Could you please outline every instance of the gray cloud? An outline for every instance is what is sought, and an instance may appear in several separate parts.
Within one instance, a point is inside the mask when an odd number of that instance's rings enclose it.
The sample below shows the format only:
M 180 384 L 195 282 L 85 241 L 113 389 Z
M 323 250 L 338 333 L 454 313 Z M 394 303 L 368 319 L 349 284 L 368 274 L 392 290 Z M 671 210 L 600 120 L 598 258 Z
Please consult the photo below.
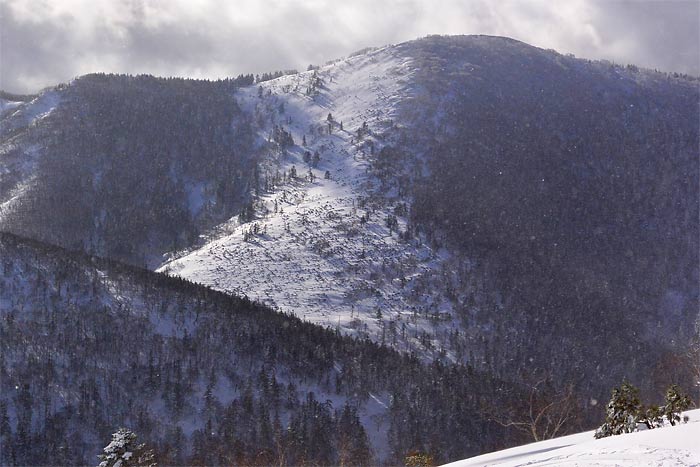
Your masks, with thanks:
M 359 48 L 395 43 L 431 34 L 488 34 L 509 36 L 534 45 L 589 58 L 602 58 L 670 71 L 700 74 L 700 1 L 656 1 L 568 0 L 564 3 L 545 0 L 507 0 L 496 2 L 489 0 L 356 0 L 352 2 L 260 0 L 216 1 L 212 0 L 5 0 L 0 3 L 0 88 L 15 92 L 29 92 L 94 71 L 216 78 L 251 72 L 256 73 L 278 69 L 301 68 L 343 56 Z
M 696 74 L 700 74 L 700 2 L 693 0 L 686 1 L 648 2 L 617 1 L 599 2 L 596 26 L 603 42 L 612 44 L 608 58 L 663 70 Z M 599 56 L 607 55 L 605 50 L 599 50 Z

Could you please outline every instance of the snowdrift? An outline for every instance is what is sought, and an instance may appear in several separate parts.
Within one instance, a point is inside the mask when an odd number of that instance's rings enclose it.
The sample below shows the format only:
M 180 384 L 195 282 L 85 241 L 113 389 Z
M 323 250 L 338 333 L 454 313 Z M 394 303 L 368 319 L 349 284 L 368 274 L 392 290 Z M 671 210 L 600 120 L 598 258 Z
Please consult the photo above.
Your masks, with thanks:
M 612 466 L 700 466 L 700 409 L 684 413 L 691 418 L 688 423 L 675 426 L 667 426 L 663 428 L 610 437 L 598 440 L 594 439 L 594 432 L 591 431 L 530 444 L 467 459 L 448 464 L 444 467 L 467 467 L 490 466 L 510 467 L 521 466 Z

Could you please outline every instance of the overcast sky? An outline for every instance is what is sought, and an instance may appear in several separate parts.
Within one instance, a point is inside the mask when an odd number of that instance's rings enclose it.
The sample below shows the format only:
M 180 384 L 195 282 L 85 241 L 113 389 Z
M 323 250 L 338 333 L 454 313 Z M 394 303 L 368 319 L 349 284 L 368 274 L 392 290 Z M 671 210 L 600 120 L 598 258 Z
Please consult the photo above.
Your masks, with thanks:
M 0 0 L 0 88 L 12 92 L 30 92 L 94 71 L 214 78 L 291 68 L 305 69 L 308 64 L 320 64 L 365 47 L 396 43 L 432 34 L 484 34 L 508 36 L 534 45 L 588 58 L 605 58 L 663 70 L 700 74 L 700 0 L 631 1 L 593 0 L 297 0 Z

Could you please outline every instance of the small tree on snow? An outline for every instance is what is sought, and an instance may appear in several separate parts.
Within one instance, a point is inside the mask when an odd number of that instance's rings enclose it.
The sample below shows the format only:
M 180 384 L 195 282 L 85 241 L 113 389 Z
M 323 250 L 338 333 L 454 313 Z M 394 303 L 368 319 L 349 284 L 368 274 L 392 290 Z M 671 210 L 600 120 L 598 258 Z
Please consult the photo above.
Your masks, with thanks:
M 642 411 L 642 406 L 639 396 L 639 390 L 631 384 L 627 382 L 623 382 L 622 386 L 613 389 L 611 398 L 606 409 L 606 418 L 604 423 L 595 433 L 595 438 L 601 438 L 613 435 L 632 432 L 636 430 Z
M 97 467 L 154 467 L 157 465 L 154 459 L 153 451 L 146 449 L 146 444 L 136 444 L 137 435 L 126 428 L 120 428 L 117 432 L 113 433 L 111 442 L 103 449 L 104 454 L 98 455 L 101 461 Z
M 647 427 L 649 429 L 659 428 L 663 426 L 663 421 L 664 409 L 656 405 L 649 405 L 644 412 L 641 417 L 640 421 L 644 423 Z
M 613 389 L 612 397 L 607 407 L 605 423 L 596 431 L 595 437 L 599 438 L 636 431 L 638 423 L 644 423 L 648 429 L 660 428 L 664 425 L 664 416 L 672 426 L 681 421 L 681 413 L 689 409 L 693 404 L 692 400 L 675 384 L 670 386 L 666 392 L 665 406 L 651 405 L 647 407 L 642 406 L 638 396 L 639 392 L 634 386 L 626 382 L 619 388 Z
M 683 392 L 679 386 L 674 384 L 667 389 L 666 396 L 666 404 L 664 408 L 664 413 L 669 422 L 672 426 L 681 421 L 681 413 L 689 409 L 693 405 L 691 399 Z

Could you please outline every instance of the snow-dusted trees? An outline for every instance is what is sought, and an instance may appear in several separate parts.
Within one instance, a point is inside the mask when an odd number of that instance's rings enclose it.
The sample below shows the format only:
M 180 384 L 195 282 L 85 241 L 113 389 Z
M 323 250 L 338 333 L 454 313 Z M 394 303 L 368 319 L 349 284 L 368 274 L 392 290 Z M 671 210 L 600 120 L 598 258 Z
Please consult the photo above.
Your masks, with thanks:
M 665 397 L 665 404 L 661 407 L 657 405 L 644 406 L 639 397 L 639 390 L 630 383 L 625 381 L 619 388 L 613 388 L 612 396 L 606 408 L 606 418 L 604 424 L 596 430 L 595 437 L 599 438 L 626 433 L 636 432 L 639 423 L 643 423 L 649 429 L 657 428 L 663 426 L 664 415 L 670 425 L 674 425 L 682 420 L 681 416 L 682 412 L 692 407 L 693 403 L 688 395 L 684 393 L 680 387 L 674 384 L 668 387 Z
M 259 83 L 267 81 L 278 78 L 283 76 L 297 74 L 299 70 L 293 69 L 287 70 L 280 70 L 272 72 L 266 72 L 261 75 L 257 76 L 255 81 Z
M 426 240 L 449 245 L 471 261 L 489 265 L 477 272 L 496 293 L 458 296 L 455 309 L 470 321 L 473 302 L 506 300 L 501 312 L 488 315 L 486 326 L 509 333 L 489 342 L 500 372 L 513 374 L 534 364 L 551 370 L 564 381 L 578 380 L 577 388 L 597 399 L 609 397 L 609 390 L 626 376 L 640 382 L 642 392 L 662 391 L 668 380 L 659 385 L 648 374 L 661 350 L 685 337 L 698 310 L 698 215 L 699 186 L 698 129 L 698 90 L 697 83 L 680 82 L 640 70 L 638 74 L 554 55 L 519 44 L 490 41 L 488 48 L 468 38 L 430 38 L 415 45 L 416 80 L 431 90 L 433 108 L 425 114 L 417 114 L 401 134 L 405 141 L 396 144 L 398 149 L 418 155 L 406 190 L 412 199 L 410 221 Z M 463 75 L 458 63 L 473 63 L 475 51 L 481 56 L 474 75 Z M 670 283 L 680 307 L 672 313 L 664 303 L 669 295 Z M 551 92 L 545 95 L 527 88 L 544 82 Z M 458 279 L 465 284 L 476 274 L 472 269 Z M 602 362 L 611 362 L 603 376 L 595 367 Z M 524 70 L 517 80 L 511 79 L 513 69 Z M 628 95 L 621 82 L 628 83 L 634 93 Z
M 398 220 L 396 216 L 392 214 L 387 215 L 387 216 L 385 220 L 387 228 L 389 228 L 390 232 L 391 233 L 392 233 L 397 230 L 398 230 Z
M 103 453 L 98 456 L 100 460 L 98 467 L 154 467 L 157 465 L 154 459 L 154 455 L 152 450 L 147 449 L 145 443 L 140 444 L 136 443 L 137 435 L 131 431 L 125 428 L 120 428 L 117 432 L 113 433 L 111 442 L 103 449 Z
M 681 413 L 689 409 L 693 404 L 689 396 L 683 392 L 679 386 L 674 384 L 669 387 L 666 392 L 666 404 L 664 408 L 664 414 L 671 425 L 674 425 L 681 421 Z
M 612 396 L 606 407 L 606 418 L 604 423 L 595 433 L 595 438 L 601 438 L 613 435 L 634 432 L 637 428 L 637 424 L 640 420 L 642 409 L 642 405 L 639 396 L 639 390 L 630 383 L 625 381 L 620 387 L 612 389 Z
M 369 127 L 366 121 L 365 121 L 360 128 L 359 127 L 356 131 L 358 141 L 362 140 L 364 137 L 370 133 Z
M 295 144 L 292 136 L 290 131 L 285 130 L 282 126 L 275 125 L 272 130 L 271 139 L 275 142 L 282 148 L 293 146 Z
M 418 359 L 360 339 L 353 339 L 275 311 L 246 299 L 224 294 L 183 280 L 21 239 L 0 232 L 0 296 L 8 298 L 0 303 L 0 465 L 84 465 L 105 446 L 93 433 L 111 433 L 115 424 L 131 427 L 153 449 L 161 465 L 341 465 L 400 464 L 412 449 L 433 453 L 436 463 L 475 455 L 486 447 L 513 441 L 507 429 L 487 422 L 478 409 L 485 399 L 510 398 L 509 385 L 468 367 L 443 364 L 426 365 Z M 382 423 L 358 416 L 372 394 L 377 394 L 390 406 Z M 391 430 L 389 456 L 370 460 L 368 430 L 373 436 Z M 242 391 L 227 401 L 219 400 L 217 388 L 232 380 Z M 181 331 L 165 338 L 156 323 L 190 323 Z M 75 394 L 76 398 L 56 404 L 60 393 Z M 26 359 L 31 349 L 41 347 L 46 351 Z M 35 311 L 18 313 L 9 310 L 26 310 L 30 304 Z M 181 430 L 190 419 L 193 431 Z
M 315 68 L 314 71 L 309 80 L 309 82 L 306 90 L 306 94 L 310 96 L 315 96 L 319 94 L 320 90 L 323 86 L 323 79 L 319 76 L 318 72 Z
M 246 189 L 250 186 L 254 167 L 250 150 L 253 136 L 248 117 L 241 112 L 231 92 L 237 83 L 229 80 L 216 82 L 134 76 L 94 74 L 78 78 L 61 92 L 62 102 L 48 117 L 42 120 L 18 147 L 38 147 L 51 157 L 38 158 L 32 189 L 23 193 L 11 212 L 3 217 L 3 228 L 61 245 L 141 265 L 155 253 L 182 247 L 194 240 L 202 228 L 217 224 L 235 214 Z M 7 184 L 0 188 L 0 198 L 6 195 Z
M 246 223 L 251 221 L 255 219 L 255 208 L 252 201 L 248 201 L 248 202 L 244 204 L 239 213 L 238 217 L 239 223 Z
M 367 466 L 372 465 L 372 455 L 369 440 L 355 408 L 346 403 L 342 410 L 335 413 L 336 427 L 336 443 L 338 455 L 337 463 L 340 465 Z

